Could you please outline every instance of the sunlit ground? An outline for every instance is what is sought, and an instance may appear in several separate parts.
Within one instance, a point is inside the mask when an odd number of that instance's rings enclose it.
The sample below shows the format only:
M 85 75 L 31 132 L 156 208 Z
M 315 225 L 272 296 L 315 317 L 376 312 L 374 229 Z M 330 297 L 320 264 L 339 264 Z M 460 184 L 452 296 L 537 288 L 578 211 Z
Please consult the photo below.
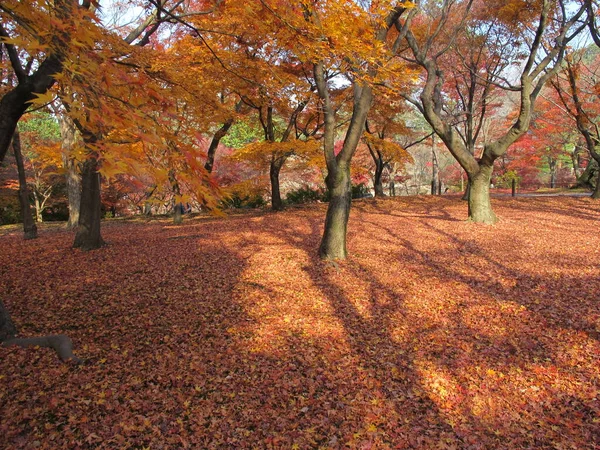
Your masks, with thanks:
M 48 349 L 0 349 L 0 448 L 247 448 L 592 449 L 600 447 L 600 231 L 600 204 L 588 198 L 494 199 L 494 207 L 502 222 L 490 227 L 466 223 L 466 204 L 455 198 L 418 197 L 354 202 L 349 228 L 349 261 L 325 264 L 316 257 L 326 205 L 313 205 L 277 214 L 261 213 L 218 219 L 196 218 L 174 227 L 167 220 L 147 223 L 111 222 L 102 231 L 110 246 L 87 254 L 70 248 L 73 234 L 54 228 L 42 231 L 39 240 L 24 242 L 16 231 L 0 237 L 0 294 L 25 336 L 65 332 L 73 338 L 78 355 L 87 361 L 83 366 L 62 365 Z

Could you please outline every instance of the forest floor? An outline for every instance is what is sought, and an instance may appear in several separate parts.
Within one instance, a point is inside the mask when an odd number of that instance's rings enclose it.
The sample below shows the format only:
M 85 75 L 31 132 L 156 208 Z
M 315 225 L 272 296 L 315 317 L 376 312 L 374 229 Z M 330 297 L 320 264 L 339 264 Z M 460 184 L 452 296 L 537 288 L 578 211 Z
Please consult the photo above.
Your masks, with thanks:
M 142 448 L 159 449 L 193 448 L 530 449 L 600 449 L 600 204 L 588 198 L 501 198 L 492 200 L 501 222 L 491 227 L 466 222 L 466 204 L 455 197 L 404 197 L 354 202 L 349 227 L 349 261 L 329 264 L 317 258 L 326 205 L 310 205 L 281 213 L 255 212 L 222 218 L 195 217 L 176 227 L 167 221 L 111 221 L 104 224 L 103 235 L 110 245 L 88 254 L 71 248 L 73 234 L 57 227 L 42 228 L 39 240 L 23 242 L 19 231 L 0 236 L 0 294 L 24 336 L 68 333 L 85 365 L 62 364 L 49 349 L 0 348 L 0 449 Z

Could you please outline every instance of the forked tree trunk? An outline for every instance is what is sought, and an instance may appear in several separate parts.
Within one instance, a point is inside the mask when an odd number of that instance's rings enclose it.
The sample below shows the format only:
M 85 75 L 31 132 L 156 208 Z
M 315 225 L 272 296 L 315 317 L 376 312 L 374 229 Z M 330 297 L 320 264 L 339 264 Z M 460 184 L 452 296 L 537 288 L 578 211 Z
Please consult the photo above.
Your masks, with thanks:
M 480 171 L 474 176 L 469 178 L 470 183 L 468 204 L 469 220 L 478 223 L 492 224 L 497 222 L 497 218 L 491 207 L 490 194 L 490 183 L 493 170 L 493 166 L 481 165 Z
M 281 198 L 279 177 L 281 169 L 285 160 L 282 156 L 278 158 L 272 158 L 270 165 L 270 179 L 271 187 L 272 209 L 274 211 L 280 211 L 284 209 L 283 202 Z
M 100 184 L 100 175 L 97 170 L 98 166 L 97 160 L 95 156 L 91 156 L 82 164 L 82 188 L 80 210 L 80 214 L 77 231 L 73 247 L 87 251 L 100 248 L 105 244 L 102 238 L 100 230 L 101 226 L 101 207 Z
M 24 235 L 24 239 L 27 240 L 34 239 L 38 237 L 36 224 L 33 219 L 30 204 L 26 178 L 20 143 L 20 135 L 17 129 L 14 132 L 12 144 L 17 167 L 19 183 L 19 199 L 21 211 Z
M 347 227 L 351 204 L 351 186 L 350 169 L 348 165 L 343 164 L 339 164 L 336 170 L 328 174 L 326 181 L 330 196 L 326 217 L 324 232 L 319 251 L 320 258 L 329 260 L 346 259 L 347 255 L 346 241 Z

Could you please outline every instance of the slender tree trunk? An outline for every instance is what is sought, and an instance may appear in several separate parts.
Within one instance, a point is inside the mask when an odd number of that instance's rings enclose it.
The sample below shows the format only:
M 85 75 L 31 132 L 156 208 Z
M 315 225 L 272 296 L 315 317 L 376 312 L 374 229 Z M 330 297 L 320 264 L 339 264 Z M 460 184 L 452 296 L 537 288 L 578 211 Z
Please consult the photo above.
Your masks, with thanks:
M 69 217 L 67 225 L 67 228 L 71 229 L 76 227 L 79 221 L 81 198 L 81 177 L 78 171 L 76 163 L 74 159 L 69 159 L 66 164 L 67 171 L 66 176 L 66 180 L 68 199 L 69 213 Z
M 390 181 L 389 186 L 389 195 L 391 196 L 395 196 L 395 185 L 394 181 Z
M 349 166 L 339 163 L 335 171 L 329 173 L 326 179 L 327 186 L 330 193 L 330 200 L 327 211 L 324 232 L 319 251 L 320 257 L 327 260 L 345 259 L 347 255 L 346 241 L 347 227 L 349 217 L 351 202 L 351 185 L 350 170 Z
M 270 165 L 270 180 L 271 186 L 272 208 L 273 211 L 280 211 L 284 209 L 283 202 L 281 198 L 279 177 L 281 169 L 285 160 L 284 156 L 277 158 L 272 158 Z
M 221 139 L 225 136 L 233 124 L 233 119 L 228 119 L 214 135 L 209 146 L 207 153 L 207 159 L 204 167 L 208 173 L 212 172 L 214 165 L 215 154 Z
M 384 164 L 381 160 L 377 160 L 376 165 L 374 178 L 374 182 L 375 196 L 378 197 L 383 197 L 385 196 L 382 179 L 383 177 Z
M 183 223 L 183 211 L 182 213 L 183 206 L 181 202 L 174 202 L 173 217 L 173 223 L 178 225 Z M 175 171 L 173 169 L 169 171 L 169 180 L 171 184 L 172 188 L 172 192 L 175 194 L 176 198 L 181 196 L 181 192 L 180 187 L 177 180 L 175 175 Z
M 100 176 L 97 170 L 98 164 L 96 157 L 91 154 L 82 166 L 82 188 L 80 210 L 80 214 L 77 231 L 73 247 L 87 251 L 100 248 L 105 244 L 101 235 L 101 206 L 100 183 Z
M 497 222 L 497 218 L 491 207 L 490 194 L 490 183 L 493 170 L 493 165 L 481 165 L 480 171 L 474 176 L 469 178 L 470 183 L 468 204 L 469 216 L 469 220 L 478 223 L 492 224 Z
M 34 198 L 36 217 L 36 221 L 39 223 L 43 223 L 41 202 L 39 196 L 39 195 L 34 189 Z
M 58 113 L 62 144 L 62 151 L 63 167 L 67 170 L 65 175 L 66 181 L 68 200 L 69 216 L 67 228 L 71 229 L 76 227 L 79 221 L 81 197 L 81 179 L 76 162 L 72 155 L 76 145 L 77 137 L 77 133 L 75 125 L 67 115 Z
M 21 211 L 24 235 L 24 239 L 28 240 L 38 238 L 37 227 L 33 219 L 31 209 L 30 207 L 29 194 L 21 149 L 19 130 L 15 130 L 12 143 L 14 153 L 18 172 L 19 186 L 19 199 Z

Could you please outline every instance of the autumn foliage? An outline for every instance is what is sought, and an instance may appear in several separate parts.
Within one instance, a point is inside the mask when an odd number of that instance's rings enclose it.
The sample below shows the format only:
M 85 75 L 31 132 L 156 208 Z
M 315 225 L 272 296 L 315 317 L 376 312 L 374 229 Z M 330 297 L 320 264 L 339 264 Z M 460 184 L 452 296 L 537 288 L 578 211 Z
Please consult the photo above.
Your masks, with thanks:
M 199 217 L 180 227 L 165 221 L 112 221 L 104 229 L 109 246 L 91 253 L 70 249 L 71 234 L 56 227 L 42 228 L 40 240 L 24 242 L 17 232 L 2 235 L 0 291 L 24 334 L 68 331 L 85 365 L 62 364 L 50 350 L 0 348 L 0 447 L 7 448 L 454 448 L 477 449 L 562 448 L 593 449 L 599 446 L 600 322 L 598 296 L 599 236 L 594 232 L 600 212 L 593 200 L 572 198 L 497 200 L 494 205 L 502 221 L 490 228 L 462 221 L 462 204 L 457 198 L 422 197 L 356 202 L 349 237 L 350 259 L 344 263 L 326 263 L 316 257 L 324 205 L 278 213 L 234 215 L 221 219 Z

